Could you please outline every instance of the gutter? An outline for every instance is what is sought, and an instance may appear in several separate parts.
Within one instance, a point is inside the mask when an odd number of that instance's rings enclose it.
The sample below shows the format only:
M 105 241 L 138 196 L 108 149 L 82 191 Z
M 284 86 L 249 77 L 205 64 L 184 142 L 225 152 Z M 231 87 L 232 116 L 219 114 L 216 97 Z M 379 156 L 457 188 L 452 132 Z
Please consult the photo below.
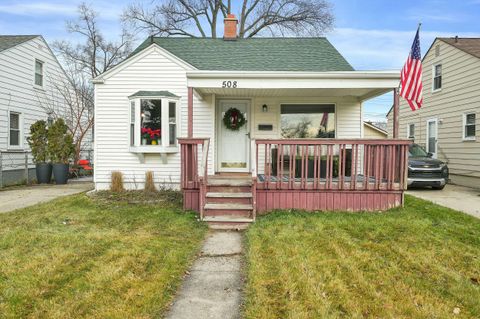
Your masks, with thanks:
M 225 76 L 239 78 L 254 78 L 273 79 L 277 78 L 286 79 L 389 79 L 400 80 L 400 71 L 349 71 L 327 72 L 302 72 L 280 71 L 212 71 L 194 70 L 192 71 L 186 71 L 187 78 L 195 79 L 206 78 L 204 79 L 219 78 L 224 78 Z

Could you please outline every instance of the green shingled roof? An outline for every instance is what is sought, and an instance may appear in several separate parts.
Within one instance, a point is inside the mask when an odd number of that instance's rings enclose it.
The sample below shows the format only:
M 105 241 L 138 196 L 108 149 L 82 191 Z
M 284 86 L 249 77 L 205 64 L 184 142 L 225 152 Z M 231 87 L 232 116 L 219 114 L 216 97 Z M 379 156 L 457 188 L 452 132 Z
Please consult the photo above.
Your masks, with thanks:
M 139 91 L 133 94 L 134 95 L 129 96 L 129 98 L 136 97 L 146 97 L 144 96 L 151 97 L 171 97 L 178 98 L 178 96 L 168 91 Z
M 2 51 L 10 48 L 37 37 L 39 36 L 37 35 L 0 35 L 0 51 Z
M 238 39 L 234 41 L 226 41 L 222 39 L 202 38 L 149 37 L 131 54 L 134 55 L 151 45 L 152 41 L 181 59 L 200 70 L 257 71 L 293 71 L 316 72 L 341 71 L 353 71 L 352 67 L 345 59 L 331 44 L 326 38 L 260 38 Z

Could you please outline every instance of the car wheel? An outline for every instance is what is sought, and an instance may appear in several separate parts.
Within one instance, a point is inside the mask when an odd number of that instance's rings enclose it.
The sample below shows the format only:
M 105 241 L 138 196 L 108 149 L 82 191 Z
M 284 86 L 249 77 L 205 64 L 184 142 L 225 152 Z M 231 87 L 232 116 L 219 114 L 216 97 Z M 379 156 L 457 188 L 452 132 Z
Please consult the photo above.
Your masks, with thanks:
M 443 186 L 433 186 L 432 189 L 437 190 L 443 190 L 445 186 L 446 185 L 441 185 Z

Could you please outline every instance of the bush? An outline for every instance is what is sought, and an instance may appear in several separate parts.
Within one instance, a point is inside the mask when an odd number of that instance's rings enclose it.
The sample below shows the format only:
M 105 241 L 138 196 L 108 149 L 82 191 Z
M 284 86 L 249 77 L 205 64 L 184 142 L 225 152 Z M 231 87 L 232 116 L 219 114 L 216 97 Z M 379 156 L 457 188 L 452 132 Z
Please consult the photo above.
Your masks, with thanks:
M 156 192 L 157 190 L 154 183 L 154 176 L 152 171 L 147 171 L 145 175 L 145 181 L 144 190 L 149 193 Z
M 68 164 L 71 157 L 73 156 L 75 148 L 72 135 L 67 132 L 68 128 L 63 119 L 57 119 L 50 127 L 47 134 L 48 140 L 48 153 L 53 163 L 59 163 Z
M 46 163 L 49 158 L 48 154 L 47 139 L 48 131 L 46 122 L 43 120 L 39 120 L 30 126 L 30 135 L 27 139 L 29 145 L 32 153 L 33 159 L 35 163 Z
M 111 174 L 111 185 L 110 190 L 113 192 L 121 192 L 125 191 L 123 181 L 123 175 L 121 172 L 117 171 L 113 171 Z

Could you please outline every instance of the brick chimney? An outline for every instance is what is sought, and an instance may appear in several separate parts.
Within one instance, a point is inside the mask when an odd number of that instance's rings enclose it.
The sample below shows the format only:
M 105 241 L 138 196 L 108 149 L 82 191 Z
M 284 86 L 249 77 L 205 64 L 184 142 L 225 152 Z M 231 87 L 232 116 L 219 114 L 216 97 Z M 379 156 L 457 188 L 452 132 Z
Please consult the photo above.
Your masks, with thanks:
M 237 27 L 238 21 L 234 14 L 228 14 L 226 18 L 224 20 L 224 40 L 236 40 L 237 38 Z

